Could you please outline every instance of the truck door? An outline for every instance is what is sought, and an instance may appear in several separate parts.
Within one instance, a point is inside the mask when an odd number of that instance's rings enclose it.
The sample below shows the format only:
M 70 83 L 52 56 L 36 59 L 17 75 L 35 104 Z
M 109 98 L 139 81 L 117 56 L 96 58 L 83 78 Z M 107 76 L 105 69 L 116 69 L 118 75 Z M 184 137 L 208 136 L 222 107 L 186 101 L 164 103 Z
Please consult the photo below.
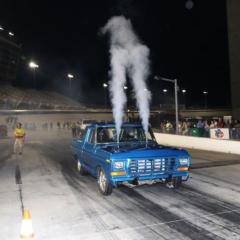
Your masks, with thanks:
M 95 128 L 89 128 L 88 133 L 86 136 L 86 137 L 83 149 L 83 160 L 85 165 L 88 169 L 90 172 L 94 172 L 95 158 L 95 140 L 96 132 Z
M 81 163 L 84 164 L 82 156 L 83 150 L 84 140 L 86 136 L 86 132 L 85 129 L 82 133 L 81 137 L 80 137 L 75 140 L 74 141 L 74 151 L 76 155 L 77 153 L 78 159 L 81 159 Z

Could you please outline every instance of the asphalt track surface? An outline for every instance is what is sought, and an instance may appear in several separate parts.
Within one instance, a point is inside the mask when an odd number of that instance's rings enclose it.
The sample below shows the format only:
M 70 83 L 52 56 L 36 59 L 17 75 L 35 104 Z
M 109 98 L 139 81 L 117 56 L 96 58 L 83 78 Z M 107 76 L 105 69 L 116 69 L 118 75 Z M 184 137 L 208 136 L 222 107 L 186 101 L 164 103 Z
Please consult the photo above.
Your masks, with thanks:
M 104 239 L 108 240 L 129 239 L 150 239 L 207 240 L 240 239 L 240 167 L 240 156 L 200 151 L 191 151 L 193 158 L 191 177 L 188 182 L 184 183 L 180 189 L 175 190 L 169 189 L 160 183 L 150 185 L 132 186 L 123 186 L 114 190 L 111 196 L 105 197 L 100 194 L 97 187 L 96 179 L 90 176 L 80 176 L 77 172 L 72 160 L 70 148 L 70 137 L 68 132 L 55 133 L 40 133 L 30 135 L 26 141 L 23 155 L 19 156 L 12 153 L 12 139 L 1 140 L 0 147 L 0 239 L 19 239 L 22 208 L 30 209 L 36 239 L 46 240 Z

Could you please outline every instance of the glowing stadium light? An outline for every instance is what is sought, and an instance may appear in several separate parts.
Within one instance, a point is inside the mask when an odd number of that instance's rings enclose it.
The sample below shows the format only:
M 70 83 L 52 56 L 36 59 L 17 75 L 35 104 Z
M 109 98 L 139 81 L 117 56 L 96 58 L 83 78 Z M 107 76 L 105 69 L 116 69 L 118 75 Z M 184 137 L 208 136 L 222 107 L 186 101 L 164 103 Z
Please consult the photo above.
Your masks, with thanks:
M 103 87 L 106 88 L 108 87 L 108 84 L 107 83 L 103 83 Z
M 182 89 L 182 92 L 183 94 L 186 93 L 186 89 Z
M 204 99 L 204 103 L 206 109 L 208 106 L 208 91 L 204 90 L 203 93 Z
M 30 62 L 29 63 L 29 67 L 33 69 L 39 68 L 39 65 L 32 61 Z
M 12 32 L 8 32 L 9 36 L 13 37 L 14 35 L 14 33 Z
M 69 73 L 68 75 L 67 73 L 67 77 L 70 79 L 74 78 L 74 75 L 73 75 Z
M 0 24 L 0 31 L 3 31 L 4 29 Z
M 127 90 L 129 88 L 126 86 L 124 86 L 124 90 Z
M 74 75 L 70 73 L 67 74 L 67 75 L 69 82 L 69 89 L 71 95 L 72 93 L 72 81 L 74 77 Z
M 167 93 L 167 89 L 163 89 L 163 92 L 166 93 Z

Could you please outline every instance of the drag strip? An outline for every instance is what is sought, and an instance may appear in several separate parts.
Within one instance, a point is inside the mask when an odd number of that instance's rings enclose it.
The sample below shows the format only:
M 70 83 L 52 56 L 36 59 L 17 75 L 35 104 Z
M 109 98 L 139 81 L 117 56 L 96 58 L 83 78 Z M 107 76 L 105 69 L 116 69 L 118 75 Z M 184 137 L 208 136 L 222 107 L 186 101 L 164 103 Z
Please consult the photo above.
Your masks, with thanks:
M 134 188 L 122 187 L 115 190 L 112 196 L 108 197 L 101 196 L 98 192 L 96 180 L 90 176 L 79 176 L 71 160 L 63 156 L 60 150 L 58 158 L 62 167 L 62 173 L 67 182 L 74 190 L 75 194 L 89 203 L 85 210 L 86 215 L 93 221 L 96 228 L 100 233 L 104 234 L 106 239 L 117 239 L 118 232 L 131 232 L 140 233 L 146 239 L 168 239 L 168 235 L 178 236 L 178 239 L 238 239 L 240 231 L 237 227 L 240 223 L 240 208 L 230 203 L 223 201 L 205 193 L 198 191 L 190 186 L 185 185 L 179 190 L 171 190 L 167 189 L 161 184 L 155 184 L 151 186 L 142 186 Z M 117 227 L 112 227 L 106 223 L 98 212 L 90 205 L 93 200 L 95 208 L 105 209 L 106 212 L 110 212 L 113 216 L 117 216 L 129 226 L 122 226 L 121 222 Z M 179 203 L 178 210 L 187 206 L 191 209 L 188 216 L 184 216 L 175 213 L 171 210 L 172 206 L 176 207 Z M 166 206 L 160 198 L 168 199 L 169 202 L 175 201 L 175 205 Z M 49 147 L 48 153 L 53 156 L 54 148 Z M 123 200 L 123 204 L 119 204 L 119 199 Z M 211 231 L 214 226 L 218 230 Z M 195 225 L 195 221 L 202 222 Z M 195 217 L 192 212 L 195 212 Z
M 112 195 L 107 197 L 100 195 L 96 179 L 89 175 L 80 176 L 72 159 L 69 140 L 58 138 L 60 139 L 41 139 L 30 141 L 26 144 L 23 156 L 19 158 L 17 163 L 15 158 L 7 159 L 3 166 L 5 170 L 9 166 L 10 172 L 14 168 L 14 173 L 9 175 L 15 178 L 15 184 L 20 187 L 24 186 L 23 190 L 16 189 L 14 193 L 19 197 L 24 196 L 24 205 L 32 210 L 34 218 L 33 223 L 36 230 L 36 236 L 40 239 L 63 240 L 67 234 L 71 239 L 127 240 L 143 239 L 170 240 L 174 239 L 183 240 L 222 240 L 226 239 L 233 240 L 240 240 L 240 204 L 237 200 L 240 196 L 240 189 L 237 183 L 237 179 L 229 177 L 230 172 L 237 177 L 240 164 L 230 165 L 234 159 L 230 159 L 228 164 L 227 159 L 211 156 L 208 162 L 221 162 L 227 165 L 208 168 L 195 168 L 191 170 L 191 178 L 178 189 L 167 189 L 163 183 L 148 184 L 136 186 L 123 185 L 113 191 Z M 224 173 L 228 173 L 226 182 L 221 177 Z M 225 190 L 231 183 L 231 189 Z M 7 197 L 5 205 L 9 204 Z M 193 163 L 197 163 L 193 157 Z M 220 194 L 226 191 L 225 195 Z M 208 159 L 207 155 L 203 157 Z
M 0 143 L 0 168 L 2 168 L 6 162 L 11 156 L 13 150 L 13 146 L 11 145 L 9 140 L 5 140 L 1 142 Z

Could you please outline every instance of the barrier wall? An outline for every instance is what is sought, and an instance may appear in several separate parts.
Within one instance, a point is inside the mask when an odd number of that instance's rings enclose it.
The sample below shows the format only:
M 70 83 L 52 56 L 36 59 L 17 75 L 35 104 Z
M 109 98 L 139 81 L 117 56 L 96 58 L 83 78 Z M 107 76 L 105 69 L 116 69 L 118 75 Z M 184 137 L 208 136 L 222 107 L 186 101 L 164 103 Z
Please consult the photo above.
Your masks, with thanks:
M 236 154 L 240 154 L 240 141 L 222 140 L 213 139 L 196 137 L 184 136 L 171 134 L 155 133 L 154 134 L 156 139 L 158 143 L 163 145 L 170 146 L 186 148 L 198 149 L 203 150 L 228 153 Z
M 100 121 L 102 120 L 106 120 L 111 121 L 112 119 L 112 114 L 110 113 L 67 113 L 55 112 L 46 114 L 46 113 L 37 112 L 34 114 L 25 114 L 17 113 L 9 115 L 1 115 L 0 113 L 0 125 L 6 123 L 6 118 L 9 116 L 13 117 L 17 117 L 17 121 L 21 122 L 24 124 L 26 122 L 30 123 L 33 122 L 37 124 L 38 125 L 40 125 L 46 122 L 56 124 L 58 122 L 62 123 L 67 121 L 71 121 L 74 122 L 79 121 L 82 119 L 91 119 Z

